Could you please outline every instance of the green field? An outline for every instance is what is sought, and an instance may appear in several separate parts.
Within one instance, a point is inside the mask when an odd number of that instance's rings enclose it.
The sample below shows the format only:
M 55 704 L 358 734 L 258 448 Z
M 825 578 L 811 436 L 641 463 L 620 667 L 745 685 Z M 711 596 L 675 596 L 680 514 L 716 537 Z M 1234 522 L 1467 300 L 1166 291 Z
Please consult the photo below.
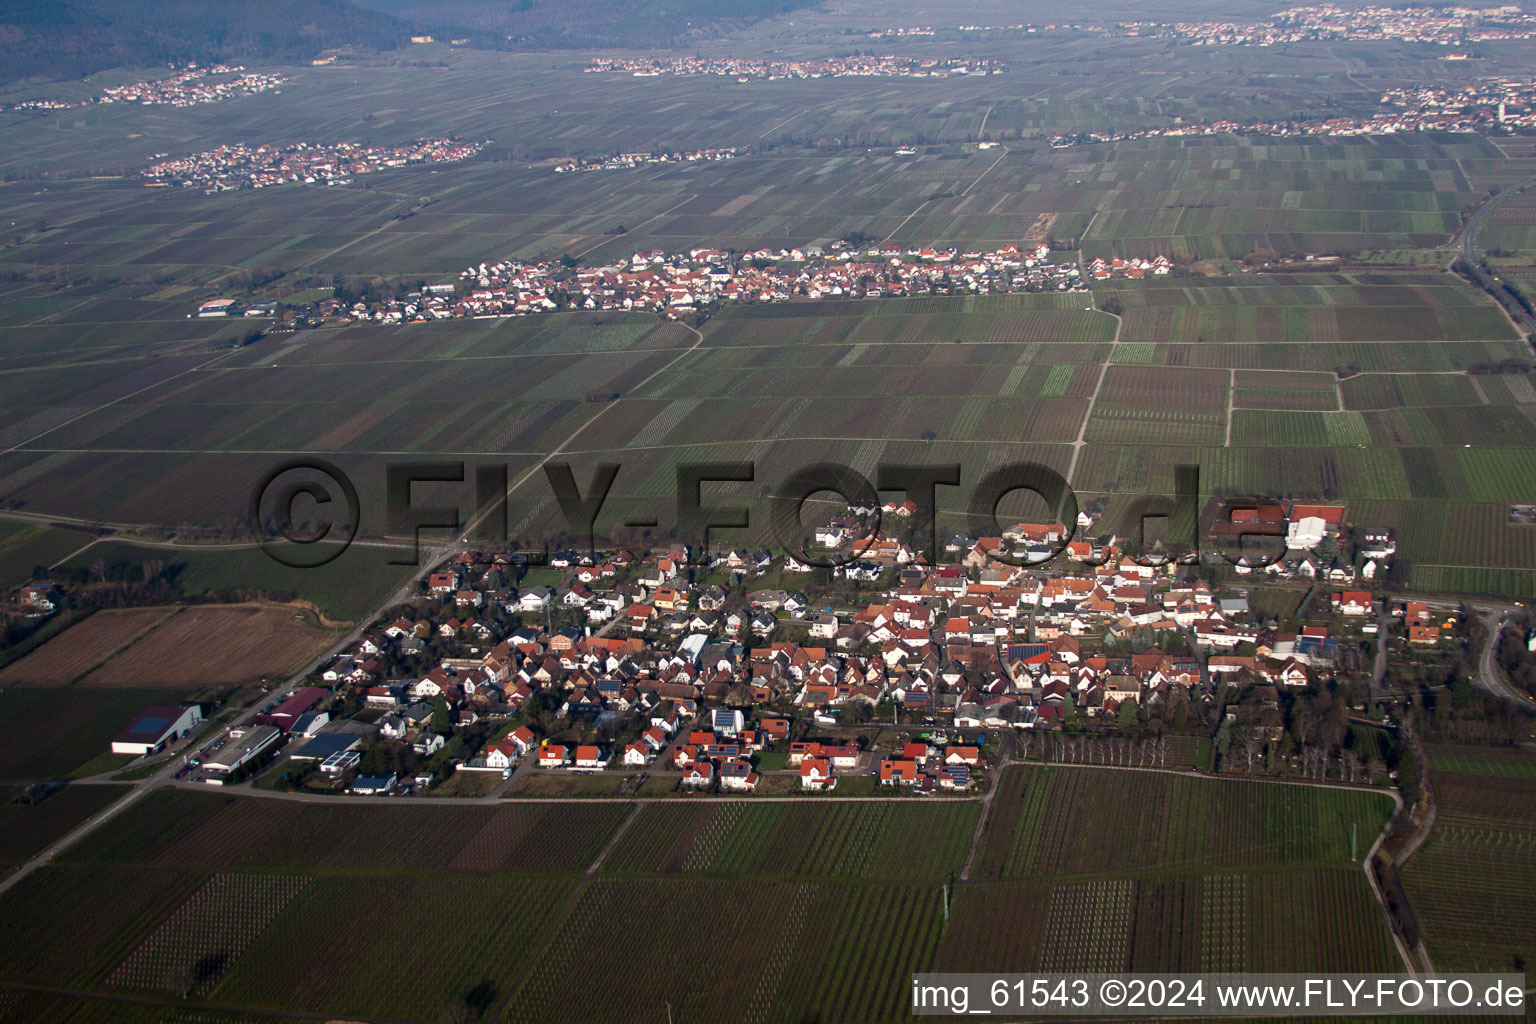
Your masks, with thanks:
M 831 805 L 724 803 L 704 807 L 652 805 L 643 808 L 605 864 L 606 871 L 647 875 L 659 873 L 837 878 L 938 879 L 962 868 L 979 809 L 973 801 L 930 806 L 837 804 Z M 934 840 L 915 850 L 911 844 L 913 835 L 930 832 Z
M 182 701 L 193 695 L 179 690 L 55 688 L 31 688 L 9 687 L 0 692 L 0 724 L 12 738 L 0 756 L 0 779 L 21 780 L 65 778 L 109 750 L 112 739 L 130 724 L 146 705 Z M 106 771 L 110 765 L 100 765 L 99 770 Z
M 766 483 L 830 457 L 873 477 L 879 462 L 960 461 L 968 480 L 1005 461 L 1027 459 L 1065 470 L 1080 431 L 1086 441 L 1071 483 L 1084 496 L 1166 491 L 1174 464 L 1199 463 L 1206 491 L 1345 501 L 1358 510 L 1416 499 L 1405 517 L 1496 516 L 1503 503 L 1528 499 L 1536 425 L 1526 413 L 1536 402 L 1524 375 L 1468 375 L 1467 369 L 1520 357 L 1503 319 L 1471 289 L 1444 274 L 1374 272 L 1111 283 L 1094 293 L 1125 305 L 1119 345 L 1110 348 L 1116 321 L 1063 293 L 798 302 L 726 307 L 703 327 L 703 339 L 644 315 L 575 313 L 497 321 L 351 327 L 265 340 L 242 351 L 148 359 L 131 375 L 47 364 L 0 382 L 22 410 L 20 448 L 0 457 L 0 493 L 15 505 L 116 522 L 180 525 L 241 537 L 250 489 L 280 451 L 315 453 L 337 462 L 359 488 L 364 537 L 383 534 L 384 465 L 417 457 L 504 465 L 512 479 L 560 443 L 582 480 L 597 462 L 621 459 L 622 471 L 598 524 L 599 531 L 634 517 L 674 515 L 677 466 L 686 461 L 753 459 Z M 357 548 L 317 572 L 286 571 L 253 551 L 176 552 L 177 584 L 190 595 L 244 587 L 307 596 L 341 619 L 369 612 L 397 576 L 380 549 Z M 1415 538 L 1406 518 L 1357 519 L 1396 529 L 1421 587 L 1523 596 L 1536 593 L 1519 532 L 1491 520 L 1486 530 L 1432 529 Z M 563 519 L 537 476 L 511 499 L 508 518 L 534 537 L 558 530 Z M 14 535 L 9 557 L 18 566 L 51 559 L 54 532 Z M 1330 317 L 1300 340 L 1267 338 L 1263 324 L 1288 323 L 1300 312 Z M 83 552 L 71 566 L 149 558 L 111 543 Z M 61 400 L 80 413 L 66 424 L 34 418 Z M 469 483 L 450 494 L 467 520 L 474 493 Z M 1232 320 L 1220 337 L 1185 314 Z M 583 400 L 594 390 L 620 395 L 603 406 Z M 721 490 L 759 499 L 762 485 Z M 940 500 L 963 508 L 964 496 L 943 489 Z M 1432 324 L 1428 340 L 1401 326 Z
M 1015 766 L 1004 777 L 973 873 L 975 877 L 1026 878 L 1124 873 L 1179 873 L 1216 863 L 1231 868 L 1348 863 L 1352 826 L 1360 836 L 1373 838 L 1385 823 L 1392 806 L 1385 794 L 1296 789 L 1267 783 L 1219 781 L 1133 772 L 1096 771 L 1069 767 Z
M 1437 804 L 1436 819 L 1429 838 L 1402 869 L 1402 879 L 1435 966 L 1441 970 L 1523 970 L 1536 954 L 1536 885 L 1536 806 L 1536 759 L 1524 752 L 1470 748 L 1431 747 L 1429 753 Z
M 74 530 L 36 525 L 24 522 L 0 520 L 0 585 L 16 585 L 34 579 L 37 566 L 48 567 L 90 543 L 91 536 Z
M 19 924 L 0 935 L 0 979 L 146 997 L 189 994 L 218 1007 L 430 1020 L 455 999 L 487 998 L 517 1020 L 626 1020 L 637 1003 L 671 1000 L 675 1011 L 703 1019 L 749 1011 L 767 1021 L 901 1019 L 910 972 L 933 969 L 1082 969 L 1095 965 L 1152 970 L 1393 969 L 1395 955 L 1362 873 L 1348 863 L 1348 824 L 1374 836 L 1389 806 L 1380 795 L 1101 769 L 1013 767 L 993 803 L 969 881 L 956 882 L 968 858 L 980 802 L 548 802 L 497 806 L 307 803 L 184 791 L 156 791 L 0 900 L 0 911 Z M 611 984 L 582 988 L 583 944 L 596 932 L 653 938 L 655 954 L 615 958 L 604 968 Z M 388 951 L 439 925 L 446 907 L 456 907 L 446 955 L 415 971 L 387 971 Z M 694 923 L 685 908 L 709 908 L 712 922 L 752 941 L 724 944 L 702 964 L 691 954 Z M 341 949 L 360 967 L 338 981 L 325 952 Z M 288 979 L 279 997 L 269 984 L 275 970 Z
M 73 828 L 123 795 L 124 790 L 116 786 L 80 784 L 66 786 L 36 803 L 27 802 L 23 787 L 0 787 L 0 818 L 0 864 L 17 864 L 25 861 L 65 835 Z
M 382 601 L 407 579 L 414 568 L 390 563 L 392 559 L 408 558 L 408 549 L 353 545 L 333 561 L 317 568 L 291 568 L 275 562 L 259 549 L 248 547 L 226 550 L 195 550 L 142 547 L 123 542 L 103 542 L 64 564 L 68 567 L 88 568 L 99 560 L 115 571 L 130 570 L 148 561 L 158 562 L 186 598 L 238 596 L 301 597 L 317 604 L 330 618 L 355 620 L 376 611 Z
M 1536 780 L 1536 758 L 1519 748 L 1484 748 L 1431 745 L 1427 748 L 1432 768 L 1465 776 L 1482 775 L 1507 779 Z
M 1039 62 L 1041 41 L 1003 32 L 986 44 L 1016 58 L 1007 75 L 959 80 L 734 82 L 709 76 L 640 79 L 582 74 L 574 58 L 429 47 L 442 66 L 294 67 L 282 93 L 187 109 L 83 107 L 56 118 L 2 115 L 0 209 L 15 228 L 0 261 L 14 277 L 0 315 L 0 506 L 195 534 L 198 540 L 243 538 L 250 487 L 279 458 L 300 452 L 334 460 L 358 485 L 364 537 L 383 536 L 385 465 L 414 459 L 502 463 L 513 478 L 561 445 L 582 480 L 597 461 L 624 464 L 599 530 L 654 513 L 666 530 L 682 461 L 755 459 L 760 474 L 747 496 L 807 463 L 836 458 L 869 475 L 880 462 L 961 462 L 968 480 L 1010 460 L 1068 467 L 1080 494 L 1109 500 L 1167 489 L 1171 465 L 1198 462 L 1208 492 L 1432 506 L 1449 516 L 1529 499 L 1536 396 L 1525 376 L 1464 373 L 1530 355 L 1488 299 L 1434 265 L 1385 265 L 1375 256 L 1445 246 L 1468 208 L 1536 167 L 1531 153 L 1456 134 L 1331 139 L 1167 138 L 1051 150 L 1039 133 L 1221 117 L 1291 117 L 1327 80 L 1345 105 L 1375 103 L 1391 73 L 1453 82 L 1452 69 L 1399 52 L 1345 46 L 1301 75 L 1140 40 L 1052 40 L 1083 72 L 1106 80 L 1088 93 Z M 722 308 L 695 334 L 646 314 L 572 312 L 546 316 L 271 333 L 239 349 L 247 325 L 187 316 L 197 302 L 219 292 L 257 299 L 364 289 L 379 276 L 442 284 L 483 261 L 570 257 L 592 267 L 647 251 L 824 244 L 855 232 L 893 242 L 966 248 L 1056 239 L 1056 258 L 1159 254 L 1176 260 L 1171 277 L 1098 282 L 1087 292 L 772 302 Z M 227 142 L 410 138 L 447 132 L 497 141 L 467 163 L 382 172 L 347 188 L 288 186 L 204 196 L 199 189 L 147 190 L 128 177 L 150 151 L 183 154 Z M 389 591 L 390 572 L 357 549 L 324 572 L 290 574 L 248 552 L 177 554 L 186 594 L 244 586 L 309 597 L 338 618 L 357 618 Z M 1413 547 L 1416 585 L 1511 595 L 1536 594 L 1522 545 L 1501 528 L 1490 535 L 1438 529 Z M 545 160 L 627 149 L 752 146 L 734 161 L 558 175 Z M 0 535 L 0 574 L 17 580 L 69 554 L 67 533 Z M 563 521 L 538 478 L 514 495 L 508 514 L 534 540 Z M 816 13 L 789 35 L 844 31 L 847 17 Z M 1184 82 L 1121 74 L 1145 60 Z M 951 53 L 953 40 L 905 41 L 917 53 Z M 1370 254 L 1365 263 L 1306 261 L 1307 254 Z M 1006 148 L 982 153 L 973 144 L 983 129 Z M 138 557 L 103 544 L 80 556 Z M 1495 225 L 1519 221 L 1514 202 L 1501 207 Z M 471 489 L 452 494 L 468 520 Z

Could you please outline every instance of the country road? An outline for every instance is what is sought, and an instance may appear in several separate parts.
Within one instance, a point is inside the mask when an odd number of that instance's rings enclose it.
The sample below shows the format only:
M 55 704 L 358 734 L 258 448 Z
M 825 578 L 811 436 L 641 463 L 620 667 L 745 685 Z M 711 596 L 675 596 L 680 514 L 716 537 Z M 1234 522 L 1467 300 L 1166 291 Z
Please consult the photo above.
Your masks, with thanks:
M 1536 715 L 1536 701 L 1511 686 L 1496 663 L 1495 650 L 1498 634 L 1505 619 L 1519 610 L 1513 605 L 1467 601 L 1464 606 L 1478 616 L 1486 632 L 1484 645 L 1478 659 L 1478 670 L 1474 678 L 1475 685 L 1490 695 L 1500 699 L 1529 714 Z M 1442 601 L 1426 601 L 1430 607 L 1445 608 L 1458 608 L 1463 603 Z
M 1467 273 L 1480 288 L 1489 294 L 1510 319 L 1515 328 L 1527 335 L 1536 335 L 1536 320 L 1517 304 L 1512 307 L 1500 299 L 1500 288 L 1495 277 L 1484 269 L 1479 257 L 1476 242 L 1476 235 L 1483 225 L 1488 214 L 1507 199 L 1536 184 L 1536 175 L 1519 184 L 1504 190 L 1481 205 L 1468 221 L 1463 230 L 1460 244 L 1462 259 Z
M 1529 696 L 1514 688 L 1508 681 L 1497 663 L 1496 654 L 1497 639 L 1505 618 L 1516 609 L 1505 606 L 1489 606 L 1473 605 L 1488 634 L 1478 661 L 1477 685 L 1492 695 L 1496 696 L 1530 714 L 1536 715 L 1536 702 Z
M 183 760 L 174 753 L 164 759 L 162 767 L 149 778 L 130 785 L 122 797 L 90 817 L 0 881 L 1 895 L 59 854 L 114 818 L 150 791 L 177 783 L 173 775 Z M 379 615 L 375 613 L 361 618 L 352 630 L 290 677 L 282 687 L 275 687 L 273 692 L 278 693 L 296 687 L 326 662 L 357 641 Z M 417 572 L 397 589 L 380 608 L 380 612 L 405 600 L 433 567 L 451 551 L 450 545 L 426 549 Z M 238 727 L 256 716 L 270 700 L 254 702 L 224 728 Z
M 1475 241 L 1476 232 L 1481 228 L 1486 215 L 1512 195 L 1520 194 L 1522 190 L 1536 185 L 1536 175 L 1517 185 L 1506 189 L 1485 202 L 1474 214 L 1464 229 L 1461 244 L 1462 254 L 1469 262 L 1478 259 Z

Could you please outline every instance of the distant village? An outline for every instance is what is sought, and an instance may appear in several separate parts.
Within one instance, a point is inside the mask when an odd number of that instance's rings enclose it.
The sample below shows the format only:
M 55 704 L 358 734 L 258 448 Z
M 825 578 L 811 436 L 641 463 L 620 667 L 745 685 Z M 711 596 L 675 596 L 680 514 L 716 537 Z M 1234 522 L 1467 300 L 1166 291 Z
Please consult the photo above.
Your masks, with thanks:
M 1536 16 L 1513 4 L 1483 8 L 1456 5 L 1440 6 L 1370 6 L 1350 9 L 1328 4 L 1295 7 L 1275 13 L 1268 22 L 1245 23 L 1213 21 L 1150 25 L 1150 35 L 1188 40 L 1198 45 L 1268 45 L 1312 41 L 1400 41 L 1450 46 L 1489 41 L 1536 39 Z
M 1272 504 L 1231 513 L 1225 527 L 1285 538 L 1285 555 L 1262 567 L 1240 567 L 1233 585 L 1209 582 L 1192 567 L 1130 558 L 1111 534 L 1092 541 L 1097 517 L 1083 512 L 1075 526 L 1021 522 L 996 537 L 952 536 L 932 566 L 902 538 L 916 506 L 891 502 L 840 510 L 816 530 L 813 547 L 851 560 L 831 571 L 762 550 L 556 552 L 540 567 L 518 553 L 462 553 L 425 576 L 415 597 L 318 670 L 308 686 L 274 702 L 239 735 L 225 738 L 182 771 L 210 784 L 239 781 L 281 748 L 290 779 L 324 791 L 389 792 L 441 782 L 441 771 L 516 773 L 622 771 L 665 774 L 680 788 L 752 793 L 767 774 L 798 790 L 826 791 L 851 775 L 913 793 L 971 790 L 986 773 L 997 736 L 1162 720 L 1169 729 L 1213 704 L 1219 691 L 1243 737 L 1279 735 L 1278 689 L 1300 691 L 1361 669 L 1358 649 L 1365 638 L 1428 654 L 1457 648 L 1463 638 L 1461 616 L 1414 601 L 1384 601 L 1368 588 L 1396 553 L 1390 532 L 1347 526 L 1345 505 Z M 1294 626 L 1252 606 L 1249 596 L 1278 582 L 1301 584 L 1303 621 Z M 118 739 L 140 753 L 160 749 L 184 723 L 159 707 L 152 718 L 170 737 L 131 731 Z M 903 743 L 871 750 L 860 725 L 912 726 Z M 35 587 L 22 600 L 48 603 L 52 589 Z M 1061 550 L 1064 556 L 1049 565 L 1030 563 L 1034 555 Z M 1243 574 L 1273 582 L 1243 586 Z
M 737 252 L 705 247 L 674 254 L 656 250 L 635 253 L 628 261 L 599 267 L 568 266 L 562 262 L 504 260 L 465 268 L 457 283 L 432 284 L 402 295 L 357 300 L 349 306 L 340 299 L 325 299 L 296 311 L 298 318 L 317 322 L 342 320 L 405 323 L 468 317 L 504 317 L 572 310 L 630 310 L 651 312 L 673 319 L 722 304 L 931 295 L 973 295 L 1086 290 L 1089 282 L 1173 274 L 1174 265 L 1167 256 L 1057 261 L 1048 244 L 1008 245 L 988 251 L 884 243 L 861 247 L 842 242 L 824 248 L 816 245 Z M 202 303 L 197 316 L 276 316 L 279 308 L 272 302 L 242 304 L 227 296 Z
M 1336 136 L 1379 135 L 1426 131 L 1465 132 L 1529 130 L 1536 127 L 1536 81 L 1507 78 L 1490 78 L 1455 89 L 1420 87 L 1390 89 L 1379 98 L 1384 109 L 1370 116 L 1261 122 L 1219 121 L 1186 124 L 1182 123 L 1111 131 L 1096 130 L 1050 136 L 1050 142 L 1055 149 L 1085 144 L 1159 137 L 1182 137 L 1208 135 L 1295 136 Z
M 997 74 L 1004 70 L 1004 63 L 984 58 L 914 58 L 854 55 L 845 57 L 783 61 L 730 57 L 696 57 L 673 58 L 625 57 L 599 58 L 583 70 L 594 73 L 626 73 L 636 77 L 656 77 L 664 75 L 714 75 L 735 77 L 743 81 L 754 79 L 806 79 L 840 77 L 898 77 L 921 78 Z
M 625 169 L 651 165 L 675 163 L 705 163 L 733 159 L 740 151 L 737 146 L 686 151 L 664 151 L 616 153 L 594 158 L 569 158 L 557 162 L 554 168 L 556 173 L 583 171 Z
M 165 78 L 111 87 L 92 97 L 81 101 L 42 99 L 23 101 L 9 105 L 6 109 L 21 111 L 71 109 L 95 104 L 134 103 L 147 106 L 160 105 L 187 107 L 275 90 L 287 80 L 285 76 L 270 72 L 248 72 L 243 66 L 218 64 L 206 67 L 189 64 L 186 68 Z
M 912 38 L 1003 32 L 1037 34 L 1062 32 L 1087 33 L 1113 37 L 1141 37 L 1177 40 L 1195 45 L 1270 46 L 1287 43 L 1355 41 L 1397 41 L 1449 46 L 1536 38 L 1536 16 L 1513 4 L 1491 7 L 1409 5 L 1344 8 L 1329 3 L 1285 9 L 1261 21 L 1094 21 L 984 25 L 892 27 L 871 30 L 861 33 L 871 39 Z
M 414 165 L 450 163 L 468 159 L 485 147 L 486 141 L 460 141 L 448 138 L 430 138 L 393 146 L 372 146 L 346 142 L 330 145 L 303 143 L 251 146 L 236 144 L 152 164 L 141 172 L 151 187 L 177 186 L 196 187 L 210 193 L 299 182 L 335 186 L 349 184 L 355 175 Z

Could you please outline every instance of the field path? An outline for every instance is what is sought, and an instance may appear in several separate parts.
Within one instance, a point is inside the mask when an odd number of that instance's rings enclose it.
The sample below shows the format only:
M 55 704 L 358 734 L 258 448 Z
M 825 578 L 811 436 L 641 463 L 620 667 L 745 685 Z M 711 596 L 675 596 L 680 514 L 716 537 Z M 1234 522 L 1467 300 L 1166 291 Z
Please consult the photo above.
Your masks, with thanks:
M 376 228 L 350 239 L 342 244 L 295 267 L 295 271 L 308 268 L 372 237 L 392 227 L 399 225 L 401 221 L 392 216 L 391 218 Z M 418 202 L 408 212 L 413 213 L 427 204 Z M 393 195 L 400 195 L 400 193 L 387 193 Z
M 1231 435 L 1235 401 L 1235 369 L 1229 369 L 1229 388 L 1226 415 L 1225 437 L 1224 438 L 1223 447 L 1231 447 Z
M 134 786 L 120 799 L 85 820 L 9 875 L 0 882 L 0 894 L 5 893 L 36 869 L 48 863 L 58 854 L 103 824 L 120 814 L 139 800 L 154 787 L 148 786 Z
M 0 882 L 0 895 L 48 863 L 58 854 L 118 815 L 155 789 L 175 783 L 174 773 L 184 758 L 176 756 L 185 751 L 189 741 L 183 739 L 169 747 L 158 771 L 147 779 L 129 785 L 123 797 L 85 820 L 58 840 L 18 867 Z M 386 610 L 404 600 L 437 564 L 448 555 L 449 547 L 437 547 L 429 550 L 417 572 L 400 586 L 374 613 L 362 618 L 354 628 L 323 651 L 290 677 L 285 690 L 295 688 L 327 661 L 361 638 L 373 621 Z M 246 723 L 260 713 L 266 702 L 257 701 L 227 724 L 226 728 L 234 728 Z M 189 784 L 205 791 L 204 784 Z M 202 740 L 196 733 L 192 739 Z
M 1110 349 L 1100 367 L 1097 381 L 1084 413 L 1076 439 L 1072 443 L 1073 452 L 1066 475 L 1066 479 L 1069 486 L 1073 481 L 1080 454 L 1085 444 L 1085 433 L 1103 386 L 1109 368 L 1112 364 L 1120 340 L 1124 317 L 1092 307 L 1097 311 L 1114 318 L 1116 323 L 1115 332 L 1110 344 Z
M 641 811 L 641 806 L 637 804 L 626 818 L 620 824 L 608 841 L 596 856 L 584 874 L 589 878 L 595 875 L 610 852 L 614 849 L 629 827 Z
M 1006 734 L 1001 758 L 993 771 L 988 790 L 981 800 L 982 806 L 963 868 L 959 876 L 959 881 L 969 881 L 974 859 L 981 843 L 993 799 L 999 787 L 1001 779 L 1011 760 L 1013 745 L 1013 734 Z
M 929 203 L 934 200 L 928 199 L 919 203 L 917 207 L 902 220 L 890 233 L 886 235 L 882 242 L 888 242 L 914 217 Z
M 1000 155 L 986 168 L 961 192 L 957 198 L 962 198 L 966 196 L 1011 152 L 1004 146 Z M 937 197 L 923 200 L 889 233 L 881 241 L 888 242 L 893 238 L 916 216 L 928 205 L 933 202 Z M 1008 342 L 1009 345 L 1017 342 Z
M 1201 772 L 1199 778 L 1231 782 L 1261 782 L 1278 785 L 1294 785 L 1359 792 L 1376 792 L 1393 799 L 1394 808 L 1382 829 L 1360 863 L 1389 933 L 1409 975 L 1416 976 L 1420 965 L 1401 938 L 1388 902 L 1371 867 L 1378 851 L 1404 809 L 1404 801 L 1399 791 L 1345 783 L 1314 780 L 1296 780 L 1247 775 L 1211 774 Z M 1116 771 L 1149 772 L 1189 776 L 1188 772 L 1171 769 L 1116 765 L 1106 765 L 1051 761 L 1051 767 L 1082 768 L 1105 768 Z
M 626 234 L 636 232 L 665 216 L 696 198 L 698 194 L 689 194 L 679 202 L 665 210 L 644 220 L 634 228 L 627 230 Z M 604 235 L 599 236 L 598 240 L 591 245 L 574 253 L 573 256 L 580 257 L 600 246 L 614 240 L 616 236 Z
M 987 122 L 996 104 L 989 104 L 977 131 L 977 135 L 978 139 L 983 139 Z
M 760 134 L 759 139 L 766 139 L 769 135 L 806 113 L 812 108 L 807 107 L 800 110 L 777 123 L 764 131 Z
M 530 467 L 511 483 L 503 496 L 503 503 L 551 459 L 566 452 L 570 445 L 591 425 L 606 414 L 623 403 L 622 398 L 605 404 L 582 424 L 568 437 L 539 461 Z M 630 394 L 638 392 L 654 379 L 694 352 L 704 341 L 704 335 L 694 327 L 679 323 L 696 336 L 695 342 L 628 390 Z M 459 542 L 463 543 L 481 522 L 498 507 L 493 505 L 471 519 L 459 536 Z
M 552 943 L 561 925 L 569 918 L 585 890 L 596 875 L 607 856 L 618 843 L 631 824 L 640 814 L 643 806 L 638 803 L 624 819 L 588 868 L 559 912 L 554 926 L 543 929 L 544 940 L 525 958 L 523 970 L 508 984 L 506 994 L 489 1019 L 496 1022 L 502 1020 L 507 1008 L 521 989 L 528 974 L 539 960 L 547 947 Z
M 97 544 L 101 542 L 104 538 L 97 537 L 87 541 L 85 544 L 67 554 L 47 567 L 52 571 Z
M 1007 147 L 1003 146 L 1002 151 L 995 161 L 984 170 L 981 173 L 961 194 L 962 198 L 969 195 L 974 188 L 1005 158 L 1009 155 L 1009 151 Z
M 227 352 L 222 352 L 198 364 L 147 385 L 132 392 L 122 395 L 52 426 L 1 451 L 0 455 L 10 454 L 32 442 L 79 420 L 148 391 L 158 388 L 188 374 L 196 372 L 238 350 L 231 349 Z

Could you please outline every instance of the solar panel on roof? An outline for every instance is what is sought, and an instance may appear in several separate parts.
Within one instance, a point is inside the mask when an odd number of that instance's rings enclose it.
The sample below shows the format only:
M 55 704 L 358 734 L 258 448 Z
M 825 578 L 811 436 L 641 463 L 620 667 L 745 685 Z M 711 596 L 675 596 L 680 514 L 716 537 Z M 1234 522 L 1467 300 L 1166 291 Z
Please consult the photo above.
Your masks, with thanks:
M 335 733 L 333 734 L 322 734 L 312 739 L 297 750 L 292 756 L 301 759 L 323 759 L 346 750 L 357 743 L 357 737 L 349 734 Z

